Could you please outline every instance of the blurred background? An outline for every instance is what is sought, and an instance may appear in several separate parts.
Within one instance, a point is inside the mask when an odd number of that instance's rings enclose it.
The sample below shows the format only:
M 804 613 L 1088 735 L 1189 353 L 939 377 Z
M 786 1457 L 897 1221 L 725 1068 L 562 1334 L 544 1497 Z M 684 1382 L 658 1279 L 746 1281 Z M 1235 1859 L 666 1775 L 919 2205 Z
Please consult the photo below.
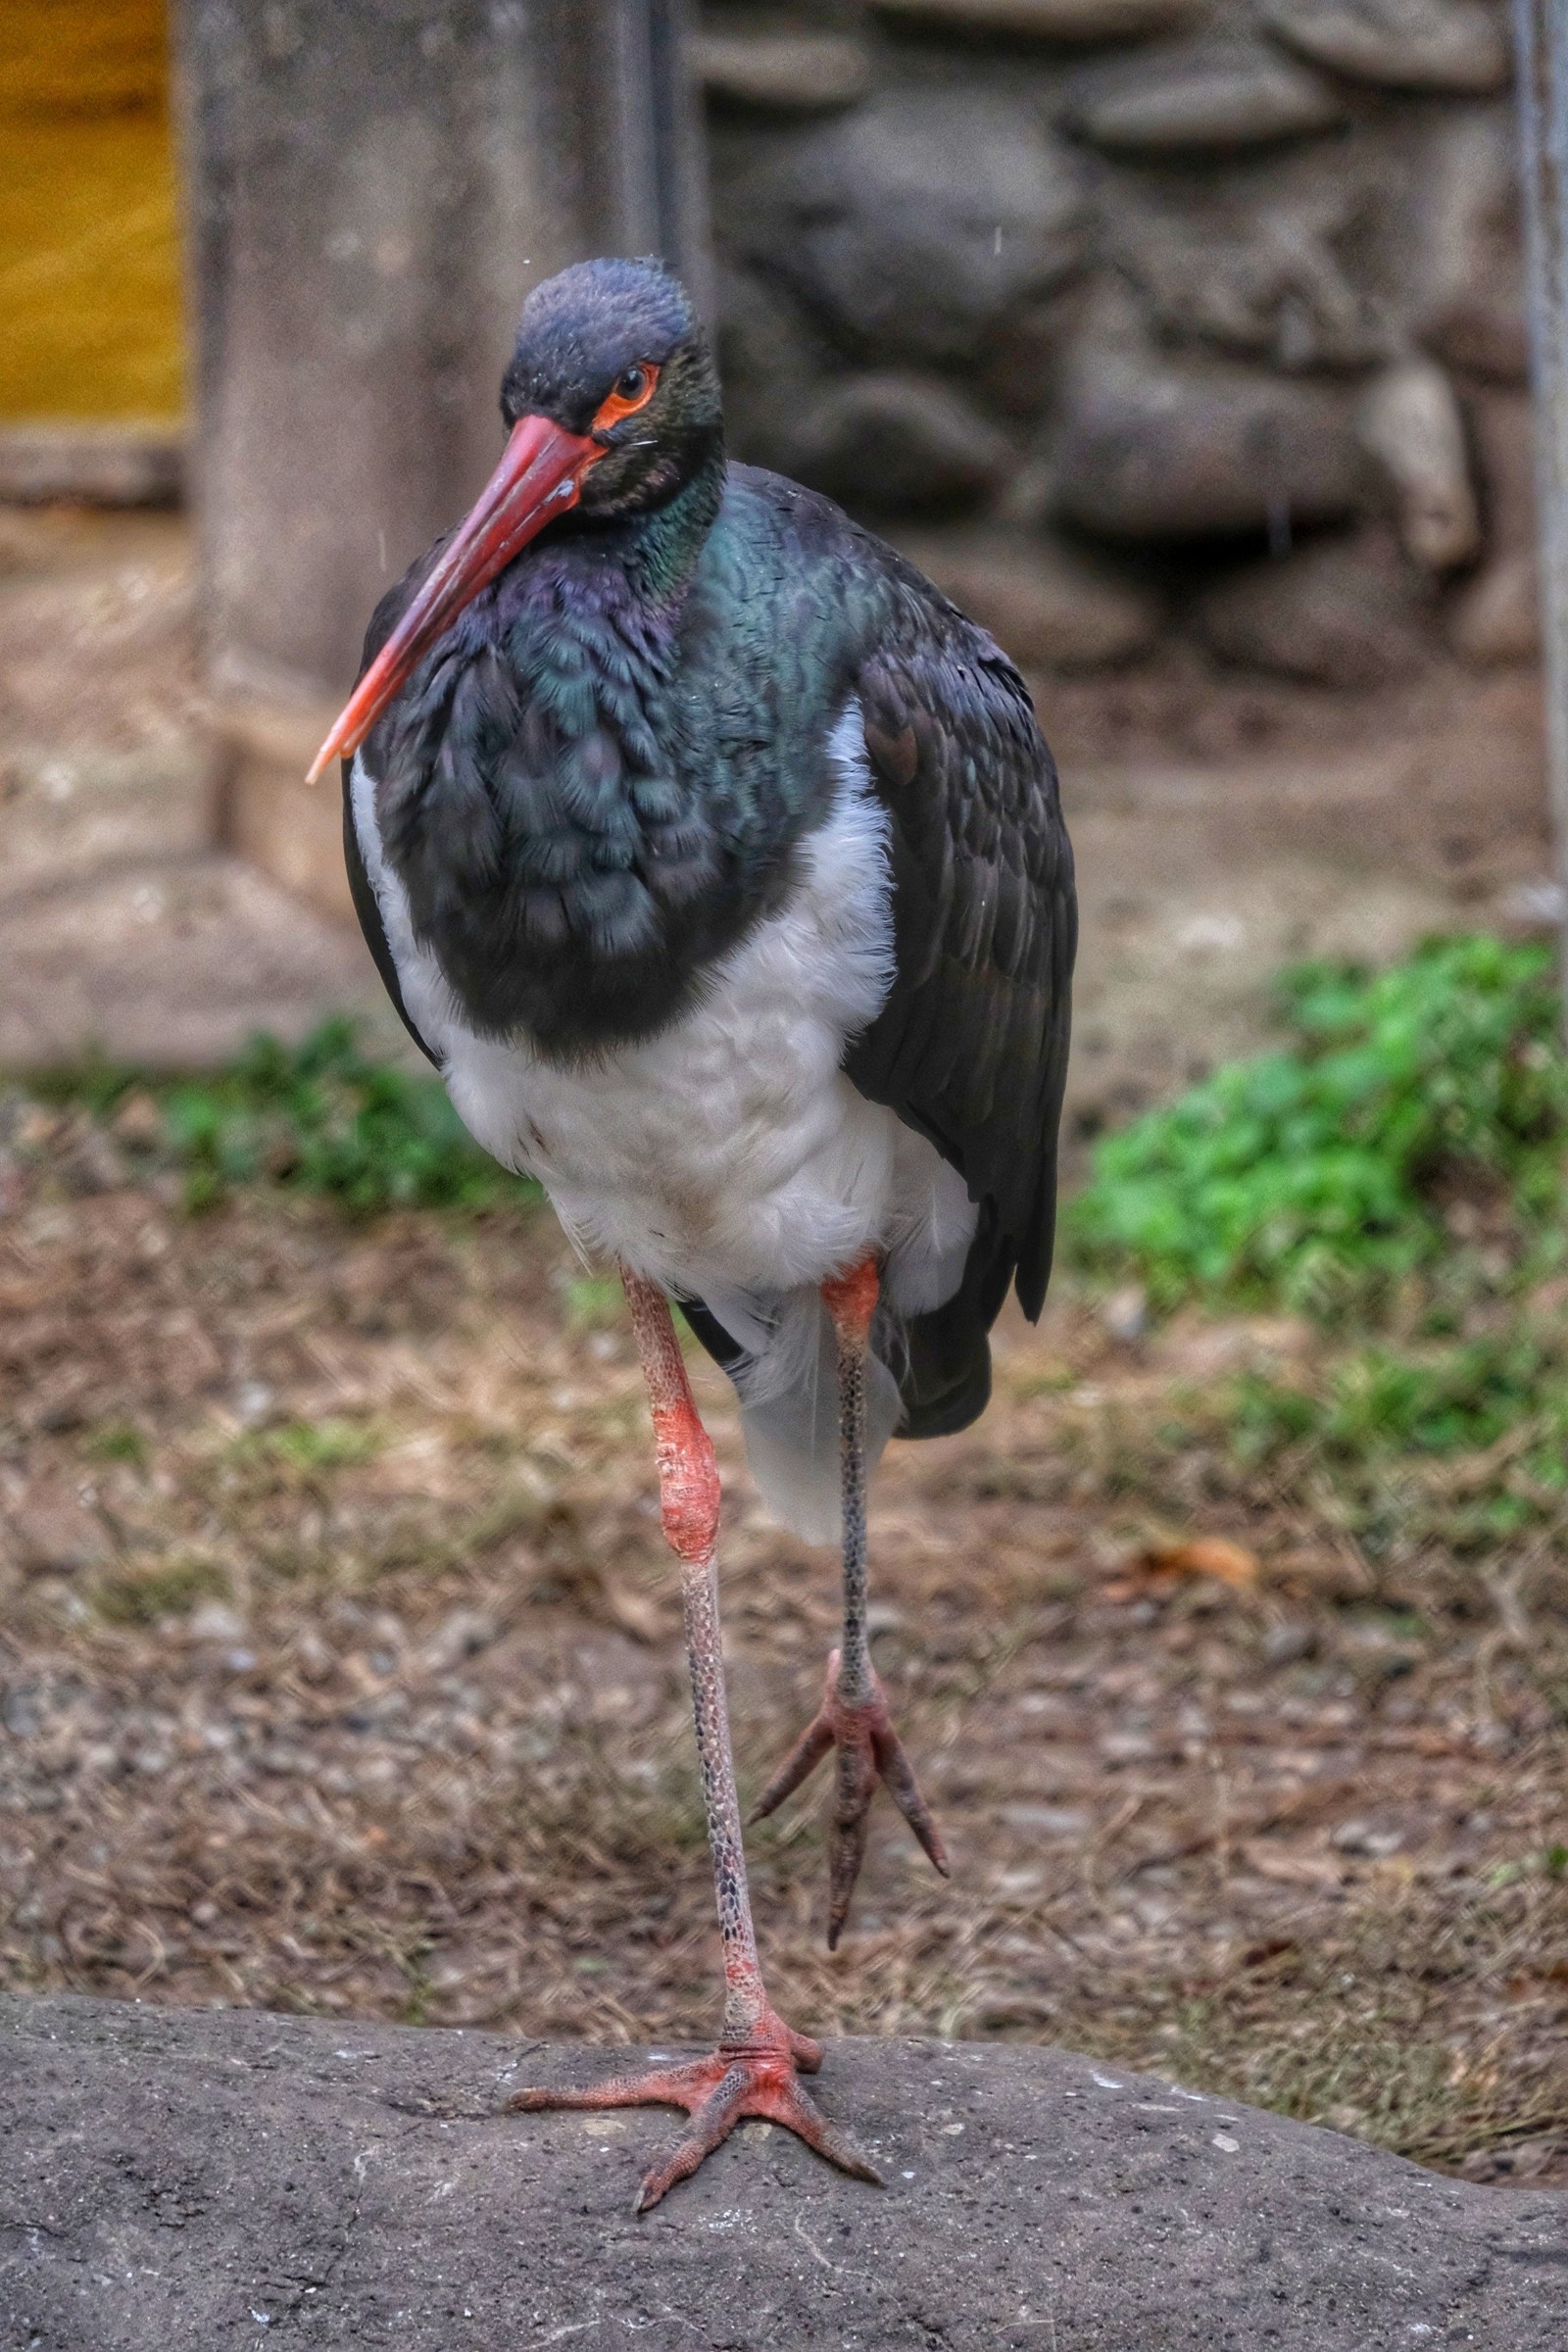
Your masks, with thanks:
M 890 1459 L 874 1515 L 877 1650 L 962 1862 L 935 1891 L 885 1824 L 856 1935 L 831 1958 L 814 1931 L 820 1845 L 809 1804 L 758 1833 L 755 1877 L 777 1998 L 826 2029 L 1047 2035 L 1306 2115 L 1487 2180 L 1568 2180 L 1568 1270 L 1560 1236 L 1568 1102 L 1552 946 L 1563 911 L 1544 788 L 1531 413 L 1510 27 L 1494 0 L 10 0 L 0 62 L 0 1922 L 4 1983 L 631 2037 L 705 2032 L 710 1896 L 633 1356 L 612 1284 L 577 1266 L 527 1191 L 489 1172 L 404 1051 L 347 909 L 335 795 L 301 785 L 382 587 L 468 502 L 499 446 L 496 387 L 527 286 L 581 253 L 659 250 L 684 270 L 713 320 L 736 454 L 822 487 L 910 553 L 1025 668 L 1059 763 L 1084 892 L 1063 1264 L 1041 1331 L 1002 1326 L 997 1405 L 975 1432 Z M 731 1494 L 724 1556 L 743 1781 L 763 1765 L 808 1701 L 834 1614 L 831 1565 L 761 1519 L 722 1385 L 699 1368 Z

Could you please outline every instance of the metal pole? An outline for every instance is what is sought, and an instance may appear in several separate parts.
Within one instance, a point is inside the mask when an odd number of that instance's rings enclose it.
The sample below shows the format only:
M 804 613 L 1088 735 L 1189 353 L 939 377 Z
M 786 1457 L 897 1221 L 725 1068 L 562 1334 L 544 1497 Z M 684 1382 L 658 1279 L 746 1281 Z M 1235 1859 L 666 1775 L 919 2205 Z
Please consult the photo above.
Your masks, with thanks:
M 1568 0 L 1514 0 L 1518 74 L 1528 299 L 1535 412 L 1548 782 L 1559 882 L 1565 898 L 1558 960 L 1568 1028 Z

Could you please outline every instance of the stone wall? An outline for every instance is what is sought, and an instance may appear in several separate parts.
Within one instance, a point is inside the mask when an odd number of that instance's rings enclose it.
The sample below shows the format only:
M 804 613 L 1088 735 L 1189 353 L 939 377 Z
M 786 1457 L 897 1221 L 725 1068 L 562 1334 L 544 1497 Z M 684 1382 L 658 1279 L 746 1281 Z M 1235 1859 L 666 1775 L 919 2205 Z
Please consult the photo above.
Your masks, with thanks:
M 1037 670 L 1089 670 L 1160 659 L 1178 647 L 1213 670 L 1374 689 L 1454 661 L 1483 667 L 1534 659 L 1536 642 L 1530 429 L 1507 16 L 1488 0 L 825 0 L 762 9 L 717 0 L 705 10 L 698 53 L 709 101 L 723 358 L 737 452 L 820 486 L 897 539 Z

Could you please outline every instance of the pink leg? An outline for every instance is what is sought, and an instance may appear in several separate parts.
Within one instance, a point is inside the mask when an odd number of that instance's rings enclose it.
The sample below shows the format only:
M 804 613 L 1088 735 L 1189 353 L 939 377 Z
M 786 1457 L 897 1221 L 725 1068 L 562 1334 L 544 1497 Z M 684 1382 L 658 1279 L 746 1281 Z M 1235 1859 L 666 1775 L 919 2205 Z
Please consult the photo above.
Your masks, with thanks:
M 820 2066 L 819 2045 L 791 2030 L 770 2006 L 763 1986 L 751 1911 L 724 1690 L 715 1559 L 720 1485 L 710 1443 L 698 1415 L 667 1302 L 658 1288 L 623 1268 L 622 1276 L 647 1385 L 654 1424 L 664 1533 L 681 1563 L 685 1631 L 700 1763 L 723 1950 L 724 2005 L 718 2047 L 711 2058 L 616 2077 L 590 2090 L 522 2090 L 509 2104 L 515 2109 L 597 2108 L 653 2103 L 686 2107 L 693 2122 L 644 2179 L 636 2209 L 645 2213 L 678 2180 L 690 2175 L 744 2116 L 758 2116 L 785 2125 L 853 2176 L 874 2181 L 879 2178 L 845 2133 L 823 2117 L 798 2081 Z
M 893 1725 L 884 1691 L 872 1664 L 868 1645 L 865 1448 L 865 1364 L 880 1284 L 877 1260 L 870 1256 L 821 1288 L 835 1326 L 843 1454 L 844 1629 L 842 1646 L 830 1653 L 824 1703 L 767 1786 L 754 1810 L 753 1820 L 764 1818 L 804 1782 L 831 1748 L 837 1756 L 830 1864 L 829 1948 L 835 1947 L 844 1929 L 864 1852 L 870 1803 L 880 1778 L 940 1874 L 948 1875 L 944 1845 Z

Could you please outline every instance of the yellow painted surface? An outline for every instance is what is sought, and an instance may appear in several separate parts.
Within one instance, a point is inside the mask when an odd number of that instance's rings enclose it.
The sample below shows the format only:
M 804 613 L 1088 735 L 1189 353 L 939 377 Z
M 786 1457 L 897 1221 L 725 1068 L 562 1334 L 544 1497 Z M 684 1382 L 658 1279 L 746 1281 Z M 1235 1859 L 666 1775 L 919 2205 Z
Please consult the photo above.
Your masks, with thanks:
M 163 416 L 178 414 L 182 401 L 181 322 L 174 172 L 169 121 L 166 0 L 0 0 L 0 418 Z

